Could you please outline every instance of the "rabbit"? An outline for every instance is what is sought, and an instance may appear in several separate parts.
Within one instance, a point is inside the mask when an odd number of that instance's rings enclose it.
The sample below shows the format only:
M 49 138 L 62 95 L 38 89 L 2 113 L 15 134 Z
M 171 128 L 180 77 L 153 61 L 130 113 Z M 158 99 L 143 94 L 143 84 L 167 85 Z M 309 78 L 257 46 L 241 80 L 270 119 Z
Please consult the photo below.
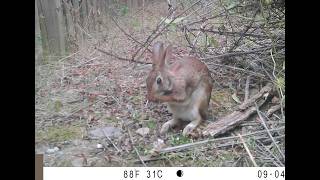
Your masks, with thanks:
M 169 64 L 168 60 L 172 57 L 172 47 L 170 44 L 165 50 L 162 42 L 157 42 L 153 45 L 152 58 L 152 69 L 149 73 L 146 80 L 147 94 L 147 99 L 152 102 L 167 103 L 169 111 L 172 112 L 173 119 L 163 124 L 160 131 L 161 135 L 165 134 L 171 128 L 179 124 L 183 121 L 191 122 L 185 126 L 182 134 L 185 136 L 190 135 L 193 130 L 204 120 L 208 119 L 208 109 L 211 96 L 211 92 L 213 87 L 213 80 L 209 71 L 205 64 L 195 57 L 187 56 L 178 61 Z

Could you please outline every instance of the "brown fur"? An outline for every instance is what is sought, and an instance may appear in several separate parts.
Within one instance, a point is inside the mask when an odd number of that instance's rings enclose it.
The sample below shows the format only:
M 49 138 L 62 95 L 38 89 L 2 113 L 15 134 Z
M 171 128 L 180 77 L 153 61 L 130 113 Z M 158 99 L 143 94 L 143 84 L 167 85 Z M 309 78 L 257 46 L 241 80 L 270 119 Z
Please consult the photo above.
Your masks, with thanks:
M 172 53 L 171 46 L 169 46 L 164 50 L 162 42 L 156 42 L 153 47 L 153 54 L 152 58 L 153 62 L 153 68 L 147 78 L 147 98 L 151 101 L 164 102 L 168 103 L 169 108 L 173 114 L 173 120 L 169 121 L 163 125 L 161 132 L 162 134 L 168 131 L 172 127 L 176 125 L 181 121 L 191 121 L 184 129 L 183 134 L 185 135 L 189 134 L 200 124 L 202 120 L 207 119 L 209 103 L 212 89 L 212 78 L 206 65 L 195 57 L 185 57 L 180 61 L 176 61 L 170 65 L 166 62 L 171 58 Z

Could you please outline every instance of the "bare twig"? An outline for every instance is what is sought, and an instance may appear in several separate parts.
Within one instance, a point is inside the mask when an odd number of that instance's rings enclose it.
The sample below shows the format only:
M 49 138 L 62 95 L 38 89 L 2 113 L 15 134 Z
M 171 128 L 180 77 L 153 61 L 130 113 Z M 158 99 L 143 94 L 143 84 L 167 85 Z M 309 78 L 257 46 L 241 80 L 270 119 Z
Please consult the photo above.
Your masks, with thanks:
M 250 76 L 247 76 L 245 88 L 245 93 L 244 102 L 248 102 L 247 101 L 249 98 L 249 90 L 250 80 Z
M 268 117 L 272 116 L 270 115 L 277 111 L 280 110 L 281 106 L 280 104 L 278 105 L 273 106 L 267 111 L 266 116 Z
M 255 105 L 257 112 L 262 124 L 267 131 L 268 134 L 274 144 L 284 160 L 285 157 L 283 153 L 280 149 L 278 145 L 275 141 L 269 130 L 269 129 L 266 124 L 263 117 L 262 118 L 261 112 L 260 112 L 257 104 L 255 102 Z
M 263 143 L 259 142 L 261 141 L 256 141 L 257 143 L 264 147 L 264 149 L 278 162 L 283 168 L 284 164 L 269 150 Z
M 237 139 L 240 137 L 238 136 L 229 136 L 231 137 L 227 137 L 219 138 L 209 139 L 197 142 L 185 144 L 177 146 L 171 147 L 166 148 L 159 151 L 161 153 L 166 153 L 176 151 L 180 151 L 191 148 L 196 147 L 210 143 L 227 140 Z M 242 135 L 242 137 L 252 136 L 255 135 L 268 132 L 266 131 L 268 130 L 260 130 L 262 131 L 257 131 L 255 132 Z M 284 129 L 284 127 L 279 127 L 281 128 L 276 128 L 269 131 L 273 132 L 276 131 L 280 131 Z
M 166 17 L 159 22 L 156 27 L 152 32 L 147 38 L 145 42 L 143 44 L 135 53 L 132 57 L 132 59 L 136 59 L 135 58 L 140 51 L 147 46 L 147 48 L 150 44 L 151 43 L 147 44 L 153 35 L 158 31 L 160 27 L 160 26 L 166 21 L 164 20 L 171 16 L 171 13 L 169 13 Z M 173 10 L 174 11 L 177 7 Z M 153 41 L 152 39 L 151 41 Z
M 131 132 L 129 128 L 127 127 L 125 128 L 127 129 L 129 136 L 130 140 L 134 149 L 142 164 L 146 167 L 147 167 L 144 161 L 140 155 L 139 151 L 137 149 L 134 145 L 134 144 Z
M 127 58 L 120 57 L 109 52 L 103 50 L 97 47 L 94 48 L 101 52 L 108 55 L 116 58 L 123 61 L 133 62 L 141 64 L 151 64 L 153 63 L 144 62 L 131 59 L 127 59 Z
M 248 70 L 240 68 L 233 66 L 226 65 L 222 64 L 215 63 L 209 62 L 211 63 L 207 63 L 207 65 L 211 65 L 216 66 L 223 67 L 236 70 L 242 71 L 246 73 L 250 74 L 263 78 L 266 76 L 260 73 L 255 72 Z
M 268 36 L 264 35 L 249 33 L 238 32 L 222 31 L 215 30 L 209 29 L 202 29 L 203 32 L 207 32 L 216 34 L 221 35 L 238 35 L 249 36 L 257 38 L 268 38 Z M 194 28 L 190 28 L 190 31 L 198 31 L 199 29 Z
M 147 41 L 143 44 L 146 44 L 139 49 L 138 50 L 135 54 L 134 53 L 133 60 L 135 57 L 141 49 L 145 47 L 147 47 L 151 44 L 153 40 L 157 38 L 162 32 L 172 24 L 175 20 L 186 12 L 190 9 L 195 5 L 199 3 L 202 0 L 199 0 L 197 1 L 191 5 L 186 9 L 179 14 L 168 23 L 160 30 L 159 31 L 152 39 L 151 36 L 153 35 L 150 35 L 147 39 Z M 145 48 L 141 54 L 140 56 L 142 56 L 142 55 L 146 50 L 146 48 Z M 158 25 L 156 29 L 159 29 L 160 25 L 159 27 Z M 156 32 L 155 30 L 154 32 Z
M 67 116 L 64 117 L 64 119 L 67 119 L 72 116 L 78 112 L 87 108 L 97 103 L 102 101 L 103 100 L 107 98 L 107 96 L 102 98 L 101 99 L 89 104 L 74 111 Z
M 76 51 L 78 52 L 73 53 L 58 60 L 59 62 L 63 62 L 62 61 L 71 57 L 79 53 L 81 51 Z
M 96 38 L 95 38 L 83 29 L 80 24 L 77 24 L 77 26 L 80 30 L 84 32 L 84 34 L 85 34 L 89 37 L 96 40 Z
M 255 18 L 259 11 L 259 9 L 257 9 L 254 14 L 252 20 L 251 19 L 250 23 L 243 32 L 242 34 L 237 40 L 234 44 L 229 50 L 229 52 L 232 52 L 239 44 L 243 38 L 244 37 L 244 33 L 245 35 L 250 28 L 251 28 Z
M 116 20 L 115 20 L 111 14 L 110 15 L 111 19 L 120 30 L 121 31 L 127 36 L 135 42 L 141 45 L 144 45 L 142 43 L 137 40 L 132 36 L 126 32 L 123 28 L 122 29 Z M 152 51 L 150 49 L 146 49 L 150 52 Z
M 211 59 L 222 58 L 236 56 L 251 54 L 258 52 L 265 51 L 274 47 L 263 47 L 265 48 L 261 48 L 248 51 L 232 52 L 227 53 L 219 55 L 207 57 L 205 58 L 201 58 L 201 60 L 207 60 Z M 282 45 L 276 47 L 284 47 L 284 45 L 280 46 Z
M 105 132 L 103 129 L 101 130 L 105 136 L 113 146 L 120 154 L 121 152 L 118 148 L 113 142 L 110 138 Z
M 222 12 L 216 15 L 214 15 L 210 17 L 204 17 L 203 19 L 194 21 L 192 22 L 190 22 L 186 25 L 190 26 L 193 25 L 197 23 L 200 23 L 206 21 L 210 19 L 215 19 L 215 18 L 223 16 L 225 14 L 225 10 L 224 12 Z M 235 7 L 228 8 L 227 11 L 229 11 L 238 7 L 239 6 L 233 6 Z
M 164 157 L 149 157 L 147 158 L 142 158 L 144 162 L 148 162 L 162 160 L 167 159 Z M 141 160 L 137 160 L 137 161 L 134 162 L 136 163 L 141 163 Z
M 250 158 L 250 159 L 255 167 L 259 167 L 258 166 L 255 161 L 254 158 L 251 153 L 249 149 L 241 135 L 241 134 L 238 133 L 238 135 L 240 139 L 240 140 L 242 143 L 244 147 Z
M 255 104 L 257 100 L 261 98 L 266 98 L 262 96 L 266 95 L 264 94 L 269 94 L 272 90 L 273 85 L 270 83 L 267 84 L 267 85 L 262 88 L 259 92 L 260 93 L 258 93 L 253 96 L 248 100 L 244 103 L 239 106 L 239 109 L 243 110 Z

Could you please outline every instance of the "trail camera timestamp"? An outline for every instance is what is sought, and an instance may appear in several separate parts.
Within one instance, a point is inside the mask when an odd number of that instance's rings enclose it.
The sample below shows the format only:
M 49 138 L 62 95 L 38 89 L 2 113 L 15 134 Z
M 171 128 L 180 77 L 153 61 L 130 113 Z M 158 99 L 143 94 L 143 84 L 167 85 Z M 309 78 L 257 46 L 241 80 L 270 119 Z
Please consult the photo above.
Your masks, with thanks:
M 163 174 L 162 170 L 146 170 L 142 171 L 135 169 L 133 170 L 124 170 L 123 174 L 123 178 L 126 179 L 134 179 L 145 178 L 145 177 L 149 179 L 149 178 L 152 179 L 162 179 L 163 175 Z
M 285 179 L 285 170 L 259 170 L 258 169 L 257 174 L 258 179 Z

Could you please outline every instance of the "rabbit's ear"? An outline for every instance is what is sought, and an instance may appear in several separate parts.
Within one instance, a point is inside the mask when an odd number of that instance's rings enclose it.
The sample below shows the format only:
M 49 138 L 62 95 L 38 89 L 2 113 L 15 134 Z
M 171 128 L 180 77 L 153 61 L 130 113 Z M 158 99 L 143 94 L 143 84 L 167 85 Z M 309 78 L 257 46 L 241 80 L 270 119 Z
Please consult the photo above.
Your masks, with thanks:
M 153 64 L 157 66 L 157 67 L 161 67 L 163 63 L 164 57 L 164 52 L 163 43 L 161 42 L 157 42 L 153 45 L 153 49 L 152 56 Z
M 170 62 L 168 62 L 172 56 L 172 45 L 170 45 L 166 48 L 164 61 L 166 62 L 164 62 L 166 65 Z

